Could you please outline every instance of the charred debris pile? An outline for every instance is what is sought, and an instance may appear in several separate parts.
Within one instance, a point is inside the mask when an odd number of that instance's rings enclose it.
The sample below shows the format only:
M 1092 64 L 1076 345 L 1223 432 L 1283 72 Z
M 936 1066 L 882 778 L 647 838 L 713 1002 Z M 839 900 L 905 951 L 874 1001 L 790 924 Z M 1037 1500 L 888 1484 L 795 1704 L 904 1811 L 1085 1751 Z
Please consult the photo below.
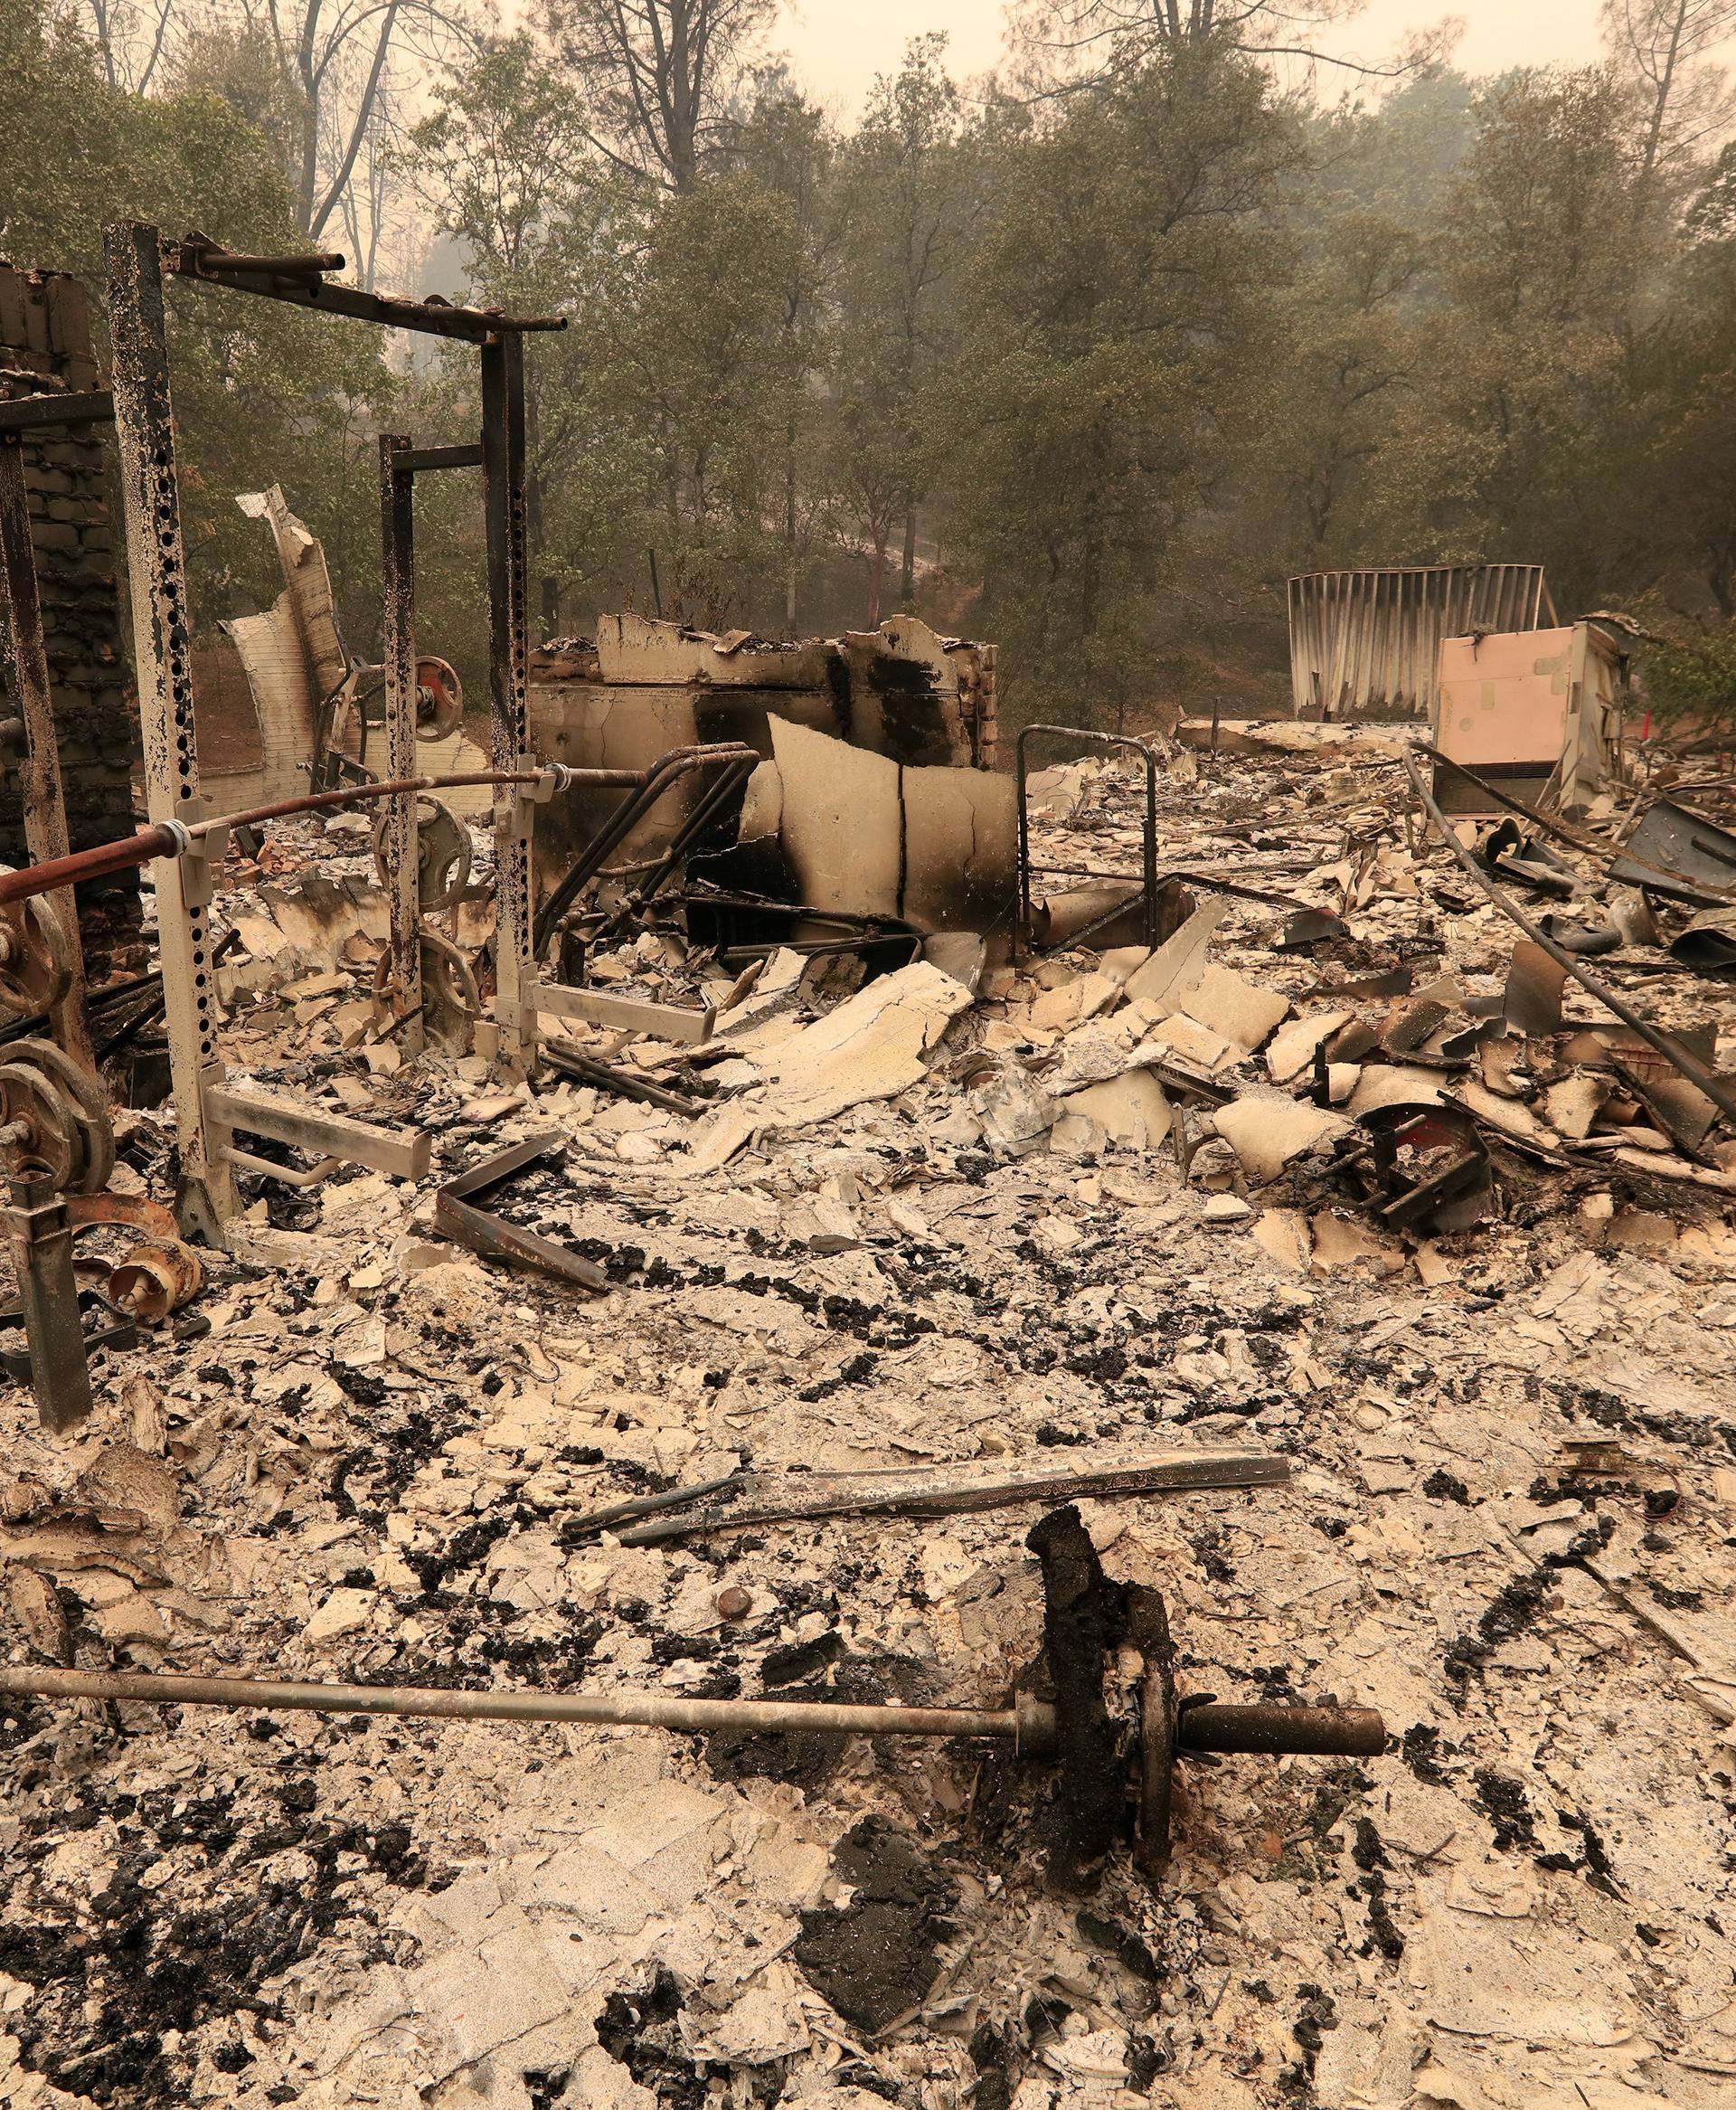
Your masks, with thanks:
M 913 634 L 816 655 L 791 717 L 772 682 L 620 680 L 578 646 L 532 669 L 545 753 L 629 770 L 694 740 L 749 749 L 728 799 L 694 786 L 608 847 L 542 845 L 541 901 L 585 867 L 537 941 L 555 1003 L 528 1074 L 501 1062 L 492 833 L 433 837 L 445 928 L 473 974 L 474 1015 L 408 1051 L 375 972 L 391 909 L 370 817 L 302 815 L 229 849 L 211 895 L 229 1087 L 427 1142 L 422 1167 L 350 1163 L 313 1182 L 293 1138 L 250 1146 L 225 1246 L 91 1363 L 94 1411 L 59 1436 L 12 1390 L 0 1516 L 7 1620 L 0 2102 L 35 2105 L 1117 2105 L 1711 2106 L 1736 2072 L 1726 1874 L 1712 1840 L 1732 1797 L 1729 1547 L 1736 1524 L 1736 1178 L 1729 779 L 1687 761 L 1580 812 L 1442 809 L 1446 775 L 1401 727 L 1245 726 L 985 770 L 981 668 Z M 243 1708 L 23 1689 L 52 1673 L 277 1681 Z M 176 1130 L 169 1106 L 118 1114 L 111 1192 L 172 1198 Z M 864 718 L 875 658 L 927 660 L 923 712 Z M 618 647 L 739 661 L 750 641 L 627 633 Z M 995 1730 L 901 1733 L 933 1708 L 976 1710 Z M 288 1682 L 368 1689 L 380 1709 L 293 1698 Z M 866 1708 L 880 1734 L 828 1734 L 822 1711 Z M 501 1695 L 533 1695 L 546 1718 L 489 1719 Z

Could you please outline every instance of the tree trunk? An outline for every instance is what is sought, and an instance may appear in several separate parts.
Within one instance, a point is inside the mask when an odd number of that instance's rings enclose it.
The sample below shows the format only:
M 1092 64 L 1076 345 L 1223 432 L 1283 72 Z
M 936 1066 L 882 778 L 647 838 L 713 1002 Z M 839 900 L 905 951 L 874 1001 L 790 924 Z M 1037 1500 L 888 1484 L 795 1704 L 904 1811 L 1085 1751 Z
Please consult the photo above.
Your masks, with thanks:
M 915 594 L 917 520 L 914 498 L 906 498 L 901 582 L 901 604 L 908 610 L 915 612 Z
M 879 625 L 882 587 L 887 554 L 887 538 L 882 529 L 875 532 L 873 558 L 871 568 L 870 601 L 866 628 L 873 629 Z
M 370 69 L 349 140 L 335 176 L 325 200 L 309 222 L 308 232 L 316 238 L 324 228 L 351 177 L 377 99 L 401 0 L 388 0 Z
M 302 24 L 297 56 L 297 70 L 303 99 L 301 157 L 297 184 L 297 213 L 298 228 L 305 233 L 311 229 L 315 213 L 317 175 L 319 80 L 314 55 L 321 0 L 305 0 Z
M 1678 0 L 1664 68 L 1656 86 L 1654 106 L 1636 193 L 1637 210 L 1642 210 L 1649 190 L 1661 142 L 1662 130 L 1672 90 L 1689 0 Z
M 786 485 L 785 495 L 786 585 L 785 624 L 788 635 L 793 639 L 797 633 L 797 421 L 793 412 L 787 423 Z

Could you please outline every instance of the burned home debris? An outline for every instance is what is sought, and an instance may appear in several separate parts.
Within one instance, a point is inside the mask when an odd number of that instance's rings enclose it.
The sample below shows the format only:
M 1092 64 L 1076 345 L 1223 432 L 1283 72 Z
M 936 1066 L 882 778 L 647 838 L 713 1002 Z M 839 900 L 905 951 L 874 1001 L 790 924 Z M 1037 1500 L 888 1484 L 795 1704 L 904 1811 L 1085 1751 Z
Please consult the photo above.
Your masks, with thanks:
M 1736 786 L 1722 763 L 1638 746 L 1622 635 L 1595 618 L 1559 626 L 1531 566 L 1319 602 L 1405 632 L 1366 681 L 1338 646 L 1326 719 L 1001 731 L 997 653 L 906 616 L 832 639 L 779 640 L 603 613 L 591 638 L 528 646 L 521 334 L 552 323 L 356 293 L 330 258 L 249 258 L 129 223 L 108 236 L 112 389 L 91 369 L 0 405 L 0 576 L 28 858 L 0 876 L 0 1138 L 8 1181 L 4 1597 L 0 2104 L 908 2105 L 1637 2109 L 1714 2104 L 1736 2070 L 1726 1874 L 1710 1843 L 1736 1778 L 1728 1547 L 1736 1526 Z M 241 498 L 275 544 L 282 596 L 226 622 L 258 731 L 241 767 L 202 774 L 192 610 L 182 560 L 164 275 L 222 298 L 307 303 L 476 347 L 480 436 L 381 436 L 379 663 L 352 652 L 291 484 Z M 122 472 L 146 822 L 72 832 L 26 448 L 112 431 Z M 487 537 L 489 726 L 467 716 L 451 640 L 417 635 L 415 525 L 422 479 L 476 473 Z M 133 959 L 82 943 L 76 887 L 137 873 L 148 914 Z M 123 1058 L 162 1019 L 166 1076 Z

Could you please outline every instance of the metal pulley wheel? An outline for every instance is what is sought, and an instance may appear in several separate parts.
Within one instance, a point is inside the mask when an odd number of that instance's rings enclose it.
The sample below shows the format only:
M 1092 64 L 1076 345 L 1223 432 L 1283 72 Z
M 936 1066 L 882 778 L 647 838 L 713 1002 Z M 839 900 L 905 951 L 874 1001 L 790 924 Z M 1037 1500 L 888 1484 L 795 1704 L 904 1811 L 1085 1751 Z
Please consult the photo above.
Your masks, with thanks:
M 446 804 L 435 796 L 424 793 L 416 798 L 415 824 L 419 913 L 426 916 L 453 907 L 469 879 L 472 844 L 468 830 Z M 392 815 L 383 800 L 373 828 L 373 844 L 376 870 L 382 885 L 390 885 L 387 853 Z
M 463 691 L 459 677 L 450 664 L 436 657 L 419 658 L 415 670 L 414 732 L 419 740 L 430 743 L 445 739 L 458 730 L 462 721 Z
M 178 1239 L 148 1240 L 133 1248 L 112 1271 L 108 1286 L 108 1301 L 144 1324 L 156 1326 L 186 1304 L 203 1286 L 203 1264 L 193 1249 Z
M 0 1008 L 17 1017 L 28 1017 L 50 1008 L 71 986 L 75 950 L 59 909 L 48 895 L 36 895 L 0 907 Z
M 62 1193 L 95 1194 L 105 1187 L 114 1168 L 114 1141 L 107 1104 L 100 1089 L 55 1044 L 36 1038 L 12 1043 L 0 1067 L 0 1125 L 24 1124 L 26 1132 L 12 1143 L 4 1155 L 17 1170 L 40 1172 Z
M 422 993 L 422 1018 L 429 1036 L 449 1043 L 467 1039 L 481 1012 L 481 998 L 469 960 L 459 948 L 430 924 L 418 923 Z M 391 951 L 389 946 L 380 953 L 374 975 L 373 995 L 376 1012 L 382 1019 L 390 1018 Z

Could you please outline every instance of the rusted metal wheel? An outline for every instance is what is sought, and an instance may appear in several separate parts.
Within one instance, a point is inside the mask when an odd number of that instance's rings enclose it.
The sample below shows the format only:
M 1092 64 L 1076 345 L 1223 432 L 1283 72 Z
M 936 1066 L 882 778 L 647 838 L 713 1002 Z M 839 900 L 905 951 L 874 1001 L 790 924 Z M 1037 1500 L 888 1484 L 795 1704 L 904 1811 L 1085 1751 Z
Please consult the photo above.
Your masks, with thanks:
M 425 916 L 451 908 L 469 880 L 471 857 L 470 832 L 445 803 L 430 794 L 420 794 L 416 801 L 416 843 L 419 912 Z M 386 860 L 391 816 L 383 801 L 373 828 L 373 842 L 376 871 L 383 886 L 391 882 Z
M 422 1017 L 429 1035 L 449 1044 L 467 1040 L 481 1011 L 481 998 L 470 962 L 459 948 L 429 923 L 418 923 L 422 989 Z M 374 971 L 373 998 L 376 1012 L 382 1021 L 391 1018 L 391 949 L 382 948 Z
M 481 1012 L 481 998 L 471 965 L 464 951 L 438 931 L 420 924 L 425 1020 L 430 1034 L 448 1041 L 467 1041 Z
M 80 1138 L 80 1159 L 69 1191 L 90 1195 L 105 1189 L 115 1166 L 114 1133 L 108 1106 L 104 1091 L 58 1045 L 44 1038 L 35 1037 L 14 1043 L 8 1051 L 8 1061 L 32 1067 L 43 1074 L 69 1108 Z
M 34 895 L 0 908 L 0 1009 L 17 1017 L 29 1017 L 50 1008 L 71 986 L 75 950 L 57 906 L 47 895 Z
M 419 740 L 430 743 L 445 739 L 458 730 L 462 721 L 463 694 L 460 679 L 450 664 L 437 657 L 420 658 L 416 664 L 415 734 Z
M 21 1127 L 24 1132 L 8 1141 L 5 1154 L 13 1173 L 45 1177 L 61 1194 L 74 1189 L 83 1166 L 83 1140 L 71 1103 L 49 1077 L 24 1063 L 10 1062 L 0 1065 L 0 1122 L 9 1128 Z

